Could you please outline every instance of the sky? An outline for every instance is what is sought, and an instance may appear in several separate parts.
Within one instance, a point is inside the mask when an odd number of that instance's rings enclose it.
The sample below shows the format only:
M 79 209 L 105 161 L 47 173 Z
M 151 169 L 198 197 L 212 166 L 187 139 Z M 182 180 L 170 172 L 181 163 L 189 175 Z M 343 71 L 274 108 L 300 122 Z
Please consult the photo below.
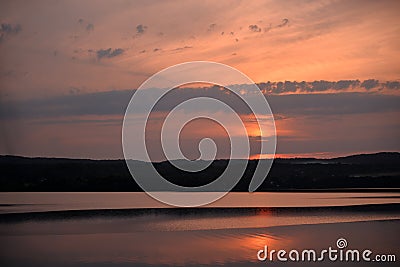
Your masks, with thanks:
M 124 112 L 133 93 L 147 79 L 159 71 L 175 64 L 196 60 L 220 62 L 238 69 L 256 82 L 269 103 L 274 114 L 277 133 L 277 156 L 288 157 L 304 156 L 327 157 L 383 151 L 400 151 L 400 93 L 400 35 L 400 1 L 138 1 L 0 1 L 0 154 L 32 156 L 85 158 L 103 159 L 122 158 L 121 131 Z M 227 157 L 227 147 L 221 127 L 205 121 L 198 121 L 186 129 L 182 140 L 188 158 L 196 158 L 198 154 L 197 144 L 201 138 L 210 136 L 219 139 L 220 157 Z M 201 94 L 218 94 L 218 89 L 192 85 L 177 91 L 176 95 L 195 96 Z M 192 112 L 211 114 L 216 111 L 206 109 Z M 154 150 L 155 160 L 163 160 L 158 150 Z

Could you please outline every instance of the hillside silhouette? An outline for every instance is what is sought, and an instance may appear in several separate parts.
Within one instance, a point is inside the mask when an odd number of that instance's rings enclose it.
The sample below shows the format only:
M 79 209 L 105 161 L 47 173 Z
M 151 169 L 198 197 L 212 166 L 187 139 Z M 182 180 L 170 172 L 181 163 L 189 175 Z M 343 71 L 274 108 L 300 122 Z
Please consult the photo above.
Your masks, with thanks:
M 257 191 L 328 190 L 360 190 L 364 189 L 383 190 L 398 190 L 400 186 L 400 153 L 394 152 L 384 152 L 380 153 L 357 155 L 328 159 L 305 158 L 283 159 L 275 159 L 267 178 Z M 142 191 L 132 178 L 124 160 L 98 160 L 55 158 L 31 158 L 15 156 L 0 156 L 0 190 L 4 192 L 33 192 L 37 191 L 44 192 L 49 191 L 70 192 L 96 192 L 105 191 L 109 192 L 136 191 Z M 160 174 L 174 184 L 191 187 L 207 184 L 215 179 L 225 170 L 229 160 L 214 160 L 209 167 L 199 173 L 191 173 L 182 171 L 174 167 L 170 162 L 150 163 L 135 161 L 134 164 L 153 164 Z M 248 191 L 248 187 L 257 162 L 256 160 L 250 160 L 245 172 L 238 184 L 234 187 L 233 191 Z

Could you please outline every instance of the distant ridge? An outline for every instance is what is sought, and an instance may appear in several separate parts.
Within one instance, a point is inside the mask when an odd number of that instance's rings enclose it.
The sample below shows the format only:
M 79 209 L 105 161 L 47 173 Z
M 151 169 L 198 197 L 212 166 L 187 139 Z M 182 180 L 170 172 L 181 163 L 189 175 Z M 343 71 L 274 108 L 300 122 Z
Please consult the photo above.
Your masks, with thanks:
M 310 162 L 315 163 L 332 163 L 355 164 L 378 163 L 382 164 L 394 162 L 400 162 L 400 152 L 376 152 L 378 153 L 362 154 L 357 154 L 346 156 L 330 158 L 300 158 L 302 157 L 296 158 L 276 158 L 275 161 L 287 162 L 302 163 L 306 163 Z
M 400 162 L 400 152 L 379 152 L 375 153 L 356 154 L 347 156 L 328 158 L 320 158 L 308 157 L 304 158 L 300 157 L 288 158 L 276 158 L 273 160 L 278 161 L 287 162 L 291 161 L 296 162 L 300 161 L 303 162 L 324 162 L 347 163 L 369 163 L 372 161 L 380 163 L 391 162 L 393 161 Z M 19 161 L 30 161 L 32 160 L 45 162 L 56 161 L 61 162 L 65 161 L 72 162 L 84 161 L 91 162 L 109 162 L 122 161 L 125 159 L 89 159 L 81 158 L 47 157 L 33 157 L 10 155 L 0 155 L 0 162 L 4 163 L 8 162 Z M 173 160 L 174 161 L 188 161 L 183 159 Z M 224 161 L 228 159 L 220 159 L 217 161 Z M 132 160 L 138 162 L 144 162 L 139 160 Z M 156 162 L 159 163 L 164 163 L 167 161 Z
M 351 163 L 356 164 L 354 163 L 362 164 L 374 162 L 375 163 L 393 163 L 400 162 L 400 153 L 398 152 L 378 152 L 380 153 L 366 154 L 361 154 L 353 155 L 331 159 L 329 160 L 342 163 Z
M 257 191 L 335 190 L 400 190 L 400 152 L 381 152 L 379 153 L 354 155 L 329 159 L 307 158 L 275 159 L 267 177 Z M 48 192 L 56 191 L 63 192 L 105 192 L 142 191 L 131 176 L 124 160 L 102 160 L 55 158 L 32 158 L 6 155 L 0 157 L 0 190 L 4 192 L 10 191 L 19 192 L 33 191 Z M 187 172 L 177 169 L 169 162 L 152 163 L 133 160 L 133 164 L 152 164 L 165 179 L 175 184 L 190 187 L 195 187 L 207 184 L 218 178 L 224 172 L 229 160 L 215 160 L 205 169 L 199 172 Z M 243 176 L 233 190 L 247 192 L 258 160 L 250 160 Z M 199 165 L 205 162 L 198 162 Z

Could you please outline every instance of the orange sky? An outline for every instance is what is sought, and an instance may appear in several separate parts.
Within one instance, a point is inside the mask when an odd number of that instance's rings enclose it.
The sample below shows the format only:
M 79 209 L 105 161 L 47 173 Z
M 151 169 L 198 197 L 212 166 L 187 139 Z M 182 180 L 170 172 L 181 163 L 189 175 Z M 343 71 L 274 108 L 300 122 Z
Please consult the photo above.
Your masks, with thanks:
M 18 32 L 3 32 L 0 53 L 0 69 L 2 93 L 8 97 L 25 97 L 64 94 L 74 90 L 81 92 L 102 91 L 135 88 L 151 75 L 163 68 L 186 61 L 201 60 L 217 61 L 238 68 L 256 82 L 293 80 L 300 81 L 352 79 L 366 79 L 395 80 L 399 78 L 400 66 L 400 25 L 398 17 L 400 1 L 192 1 L 135 1 L 86 1 L 38 1 L 32 2 L 2 1 L 0 11 L 0 21 L 14 27 L 19 24 L 21 28 Z M 97 51 L 109 49 L 124 51 L 116 56 L 99 56 Z
M 1 1 L 0 6 L 0 131 L 1 136 L 0 153 L 29 155 L 104 158 L 121 158 L 121 128 L 123 111 L 127 103 L 117 93 L 129 89 L 134 89 L 156 72 L 175 64 L 196 60 L 220 62 L 237 68 L 257 83 L 287 81 L 301 82 L 378 79 L 382 84 L 388 81 L 400 82 L 400 22 L 398 14 L 400 1 L 327 0 L 317 1 L 165 1 L 57 1 Z M 368 96 L 368 102 L 358 95 L 352 108 L 353 97 L 332 100 L 338 103 L 347 102 L 341 111 L 333 107 L 312 107 L 313 101 L 295 98 L 293 111 L 288 104 L 282 109 L 281 97 L 276 99 L 274 108 L 278 138 L 278 154 L 285 156 L 308 155 L 325 156 L 400 149 L 398 140 L 400 111 L 391 104 L 386 107 L 380 95 L 388 93 L 379 86 L 372 89 L 351 86 L 343 89 L 331 88 L 327 91 L 302 93 L 326 93 L 327 97 L 319 96 L 315 101 L 330 103 L 330 95 L 357 91 Z M 398 84 L 390 93 L 395 100 L 399 95 Z M 121 101 L 120 109 L 109 108 L 113 101 Z M 111 95 L 103 98 L 100 92 Z M 251 135 L 257 135 L 256 128 Z M 38 111 L 39 115 L 30 115 Z

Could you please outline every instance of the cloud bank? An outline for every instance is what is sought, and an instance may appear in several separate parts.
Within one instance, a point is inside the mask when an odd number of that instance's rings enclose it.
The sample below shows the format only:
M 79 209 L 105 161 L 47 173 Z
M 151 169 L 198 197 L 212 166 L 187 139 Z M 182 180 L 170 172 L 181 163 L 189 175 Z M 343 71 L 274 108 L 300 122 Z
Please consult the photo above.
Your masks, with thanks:
M 293 115 L 324 115 L 355 114 L 400 111 L 400 97 L 398 90 L 400 90 L 400 84 L 396 81 L 381 82 L 371 79 L 364 82 L 348 80 L 333 82 L 324 81 L 304 82 L 270 82 L 258 84 L 270 104 L 274 114 Z M 1 102 L 0 118 L 11 119 L 15 117 L 38 118 L 90 115 L 123 115 L 129 101 L 135 90 L 123 90 L 93 93 L 83 94 L 74 89 L 74 94 L 49 98 L 15 102 Z M 236 95 L 227 93 L 227 90 L 216 86 L 204 88 L 183 88 L 174 90 L 163 98 L 155 107 L 155 111 L 169 111 L 175 106 L 189 99 L 197 97 L 211 97 L 222 101 L 233 107 L 240 114 L 249 114 L 249 110 Z M 188 112 L 219 112 L 216 106 L 202 107 L 202 110 L 188 110 Z M 112 57 L 111 49 L 107 49 L 103 57 Z M 150 89 L 145 92 L 150 96 L 159 89 Z M 380 94 L 384 90 L 390 90 L 398 94 Z M 352 92 L 353 88 L 363 89 L 363 92 Z M 246 85 L 234 85 L 241 87 L 245 91 Z

